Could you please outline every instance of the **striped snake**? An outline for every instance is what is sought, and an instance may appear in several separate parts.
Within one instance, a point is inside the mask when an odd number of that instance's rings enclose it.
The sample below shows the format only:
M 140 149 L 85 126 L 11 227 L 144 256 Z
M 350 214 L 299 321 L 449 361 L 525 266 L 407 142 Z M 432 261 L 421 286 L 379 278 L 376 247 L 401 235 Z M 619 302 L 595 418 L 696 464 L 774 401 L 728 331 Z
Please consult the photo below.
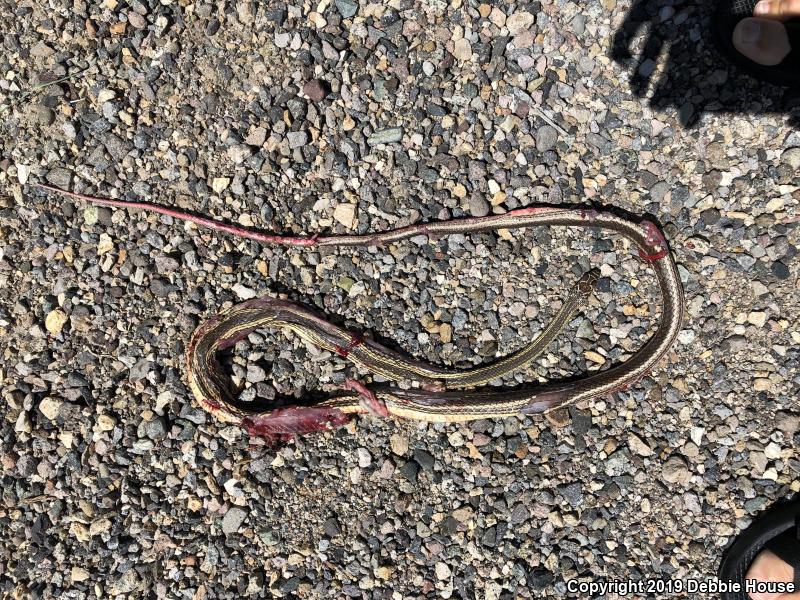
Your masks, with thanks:
M 289 246 L 383 246 L 422 234 L 434 238 L 450 234 L 541 226 L 570 226 L 599 229 L 624 236 L 635 245 L 641 258 L 653 266 L 659 286 L 663 307 L 658 328 L 642 348 L 623 363 L 585 377 L 499 391 L 483 386 L 533 361 L 558 334 L 590 294 L 599 274 L 595 268 L 582 276 L 563 305 L 540 335 L 520 351 L 493 363 L 465 371 L 452 371 L 410 359 L 377 343 L 331 324 L 298 304 L 272 298 L 252 299 L 204 321 L 192 335 L 186 351 L 186 373 L 189 386 L 199 404 L 219 419 L 245 427 L 251 434 L 286 440 L 294 434 L 329 429 L 347 422 L 352 414 L 369 413 L 429 421 L 448 422 L 541 413 L 560 406 L 609 394 L 627 387 L 639 380 L 667 353 L 681 329 L 684 306 L 682 286 L 664 236 L 655 224 L 645 219 L 637 223 L 606 210 L 585 209 L 544 206 L 516 209 L 500 215 L 418 224 L 374 234 L 297 237 L 268 234 L 157 205 L 77 194 L 39 183 L 37 187 L 100 205 L 147 210 L 262 243 Z M 276 408 L 260 401 L 250 402 L 238 400 L 230 380 L 217 361 L 217 352 L 234 345 L 255 329 L 267 326 L 288 329 L 316 346 L 341 355 L 360 366 L 391 381 L 418 381 L 422 387 L 409 389 L 385 385 L 367 387 L 351 379 L 346 385 L 348 392 L 311 404 L 294 404 Z

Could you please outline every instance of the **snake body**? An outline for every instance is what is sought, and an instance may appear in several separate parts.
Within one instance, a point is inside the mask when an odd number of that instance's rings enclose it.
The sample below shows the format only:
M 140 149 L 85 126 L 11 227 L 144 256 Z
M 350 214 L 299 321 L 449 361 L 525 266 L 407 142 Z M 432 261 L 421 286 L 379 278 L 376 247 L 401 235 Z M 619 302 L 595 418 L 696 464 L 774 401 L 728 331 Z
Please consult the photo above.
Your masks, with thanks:
M 372 340 L 347 331 L 319 317 L 299 304 L 269 297 L 250 300 L 234 306 L 224 314 L 208 319 L 193 334 L 186 353 L 188 380 L 196 398 L 201 398 L 207 407 L 210 400 L 220 405 L 218 416 L 228 421 L 236 421 L 254 413 L 252 402 L 239 402 L 230 388 L 230 382 L 217 361 L 218 352 L 234 345 L 256 329 L 266 327 L 279 328 L 293 332 L 309 343 L 339 355 L 373 373 L 395 382 L 407 380 L 420 382 L 430 391 L 476 387 L 502 377 L 531 362 L 550 344 L 590 295 L 599 277 L 599 271 L 593 269 L 581 277 L 571 293 L 551 321 L 533 341 L 517 352 L 495 362 L 468 370 L 451 370 L 411 359 Z M 339 396 L 334 403 L 337 409 L 352 412 L 364 406 L 357 395 L 345 398 Z M 381 396 L 380 400 L 384 405 L 386 400 Z
M 650 371 L 669 350 L 681 329 L 684 307 L 683 292 L 678 273 L 662 232 L 648 219 L 635 222 L 607 210 L 539 206 L 513 210 L 505 214 L 428 223 L 371 234 L 299 237 L 274 235 L 235 226 L 158 205 L 75 194 L 50 186 L 39 187 L 97 204 L 148 210 L 263 243 L 292 246 L 382 246 L 425 233 L 433 238 L 450 234 L 544 226 L 595 228 L 627 238 L 655 271 L 662 302 L 660 321 L 656 331 L 641 349 L 620 365 L 580 378 L 498 391 L 480 386 L 530 362 L 549 344 L 589 294 L 598 272 L 587 272 L 542 334 L 520 351 L 500 361 L 468 371 L 451 371 L 411 360 L 372 341 L 359 338 L 294 303 L 270 298 L 254 299 L 233 307 L 225 314 L 213 316 L 201 324 L 191 337 L 186 354 L 188 384 L 199 404 L 220 419 L 241 425 L 254 434 L 276 436 L 327 429 L 345 423 L 352 414 L 371 412 L 428 421 L 451 422 L 545 412 L 556 407 L 609 394 L 632 385 Z M 344 356 L 363 367 L 392 381 L 415 380 L 426 384 L 422 389 L 407 389 L 386 385 L 366 387 L 353 383 L 352 390 L 309 406 L 270 407 L 235 399 L 229 379 L 216 361 L 216 354 L 262 326 L 276 326 L 293 331 L 310 343 Z

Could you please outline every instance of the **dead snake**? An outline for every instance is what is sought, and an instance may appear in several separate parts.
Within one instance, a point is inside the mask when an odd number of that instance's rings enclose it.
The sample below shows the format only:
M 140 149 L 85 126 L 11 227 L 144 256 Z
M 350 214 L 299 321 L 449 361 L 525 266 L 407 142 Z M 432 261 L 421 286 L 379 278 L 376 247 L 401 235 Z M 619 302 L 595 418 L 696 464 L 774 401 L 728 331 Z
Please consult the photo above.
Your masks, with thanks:
M 600 229 L 624 236 L 638 248 L 639 256 L 653 267 L 658 281 L 663 307 L 658 327 L 647 343 L 624 363 L 586 377 L 500 391 L 487 387 L 465 390 L 451 389 L 480 386 L 531 362 L 557 334 L 589 294 L 598 274 L 595 269 L 584 275 L 562 307 L 540 336 L 520 351 L 500 361 L 468 371 L 451 371 L 409 359 L 361 336 L 339 328 L 297 304 L 272 298 L 254 299 L 235 306 L 225 313 L 213 316 L 199 326 L 192 336 L 186 352 L 186 374 L 190 389 L 201 406 L 223 421 L 240 424 L 253 434 L 282 439 L 294 434 L 329 429 L 343 424 L 354 414 L 367 412 L 430 421 L 450 422 L 544 412 L 568 404 L 623 390 L 644 376 L 669 351 L 681 328 L 684 307 L 683 292 L 677 270 L 661 230 L 649 220 L 632 221 L 605 210 L 543 206 L 517 209 L 500 215 L 418 224 L 374 234 L 296 237 L 267 234 L 154 204 L 87 196 L 38 183 L 37 187 L 100 205 L 151 211 L 263 243 L 290 246 L 382 246 L 418 235 L 438 237 L 450 234 L 541 226 L 571 226 Z M 239 401 L 216 358 L 218 352 L 242 339 L 258 327 L 275 326 L 291 330 L 313 344 L 336 353 L 392 381 L 413 379 L 423 384 L 422 388 L 405 389 L 395 386 L 366 386 L 349 380 L 347 386 L 352 391 L 309 405 L 266 407 L 263 403 Z

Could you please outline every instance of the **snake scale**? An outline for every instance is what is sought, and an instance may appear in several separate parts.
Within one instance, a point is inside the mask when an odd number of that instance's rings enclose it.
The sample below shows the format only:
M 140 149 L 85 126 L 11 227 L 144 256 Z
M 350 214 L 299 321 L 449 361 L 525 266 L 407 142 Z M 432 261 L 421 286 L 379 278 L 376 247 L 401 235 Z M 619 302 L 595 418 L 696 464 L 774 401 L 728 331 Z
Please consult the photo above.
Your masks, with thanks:
M 590 294 L 599 273 L 594 269 L 583 275 L 553 319 L 538 337 L 518 352 L 496 362 L 466 371 L 450 371 L 411 359 L 332 324 L 296 303 L 270 298 L 253 299 L 207 319 L 194 331 L 186 350 L 186 377 L 197 403 L 221 420 L 241 425 L 252 434 L 283 440 L 294 434 L 329 429 L 346 423 L 352 414 L 369 413 L 430 421 L 449 422 L 540 413 L 571 403 L 595 398 L 626 388 L 647 374 L 669 350 L 681 329 L 684 307 L 683 292 L 678 273 L 662 232 L 653 222 L 643 219 L 636 222 L 608 210 L 538 206 L 512 210 L 504 214 L 419 224 L 373 234 L 296 237 L 268 234 L 154 204 L 76 194 L 48 185 L 36 184 L 40 188 L 99 205 L 144 210 L 166 215 L 240 237 L 268 244 L 291 246 L 383 246 L 419 235 L 433 237 L 495 230 L 545 226 L 594 228 L 626 237 L 638 250 L 639 256 L 654 268 L 663 305 L 657 329 L 644 346 L 623 363 L 581 378 L 520 387 L 509 390 L 497 390 L 483 385 L 533 361 L 555 337 Z M 367 386 L 348 380 L 346 392 L 309 405 L 268 406 L 263 403 L 238 400 L 229 379 L 216 359 L 218 352 L 235 344 L 255 329 L 271 325 L 293 331 L 307 341 L 338 354 L 391 381 L 413 380 L 423 384 L 418 388 L 405 389 L 389 385 Z

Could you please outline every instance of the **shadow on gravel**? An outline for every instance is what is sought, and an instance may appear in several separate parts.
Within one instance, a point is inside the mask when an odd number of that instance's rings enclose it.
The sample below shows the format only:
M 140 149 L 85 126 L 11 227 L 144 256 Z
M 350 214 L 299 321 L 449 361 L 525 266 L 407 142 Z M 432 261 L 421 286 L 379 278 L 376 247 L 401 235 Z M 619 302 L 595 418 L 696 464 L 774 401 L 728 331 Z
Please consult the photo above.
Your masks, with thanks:
M 647 98 L 650 106 L 660 110 L 674 110 L 681 125 L 688 128 L 696 126 L 706 112 L 736 114 L 784 113 L 790 115 L 790 125 L 797 127 L 800 122 L 800 93 L 758 81 L 728 61 L 715 45 L 712 22 L 716 1 L 656 0 L 635 0 L 622 25 L 614 34 L 610 57 L 629 71 L 631 92 L 638 97 Z

